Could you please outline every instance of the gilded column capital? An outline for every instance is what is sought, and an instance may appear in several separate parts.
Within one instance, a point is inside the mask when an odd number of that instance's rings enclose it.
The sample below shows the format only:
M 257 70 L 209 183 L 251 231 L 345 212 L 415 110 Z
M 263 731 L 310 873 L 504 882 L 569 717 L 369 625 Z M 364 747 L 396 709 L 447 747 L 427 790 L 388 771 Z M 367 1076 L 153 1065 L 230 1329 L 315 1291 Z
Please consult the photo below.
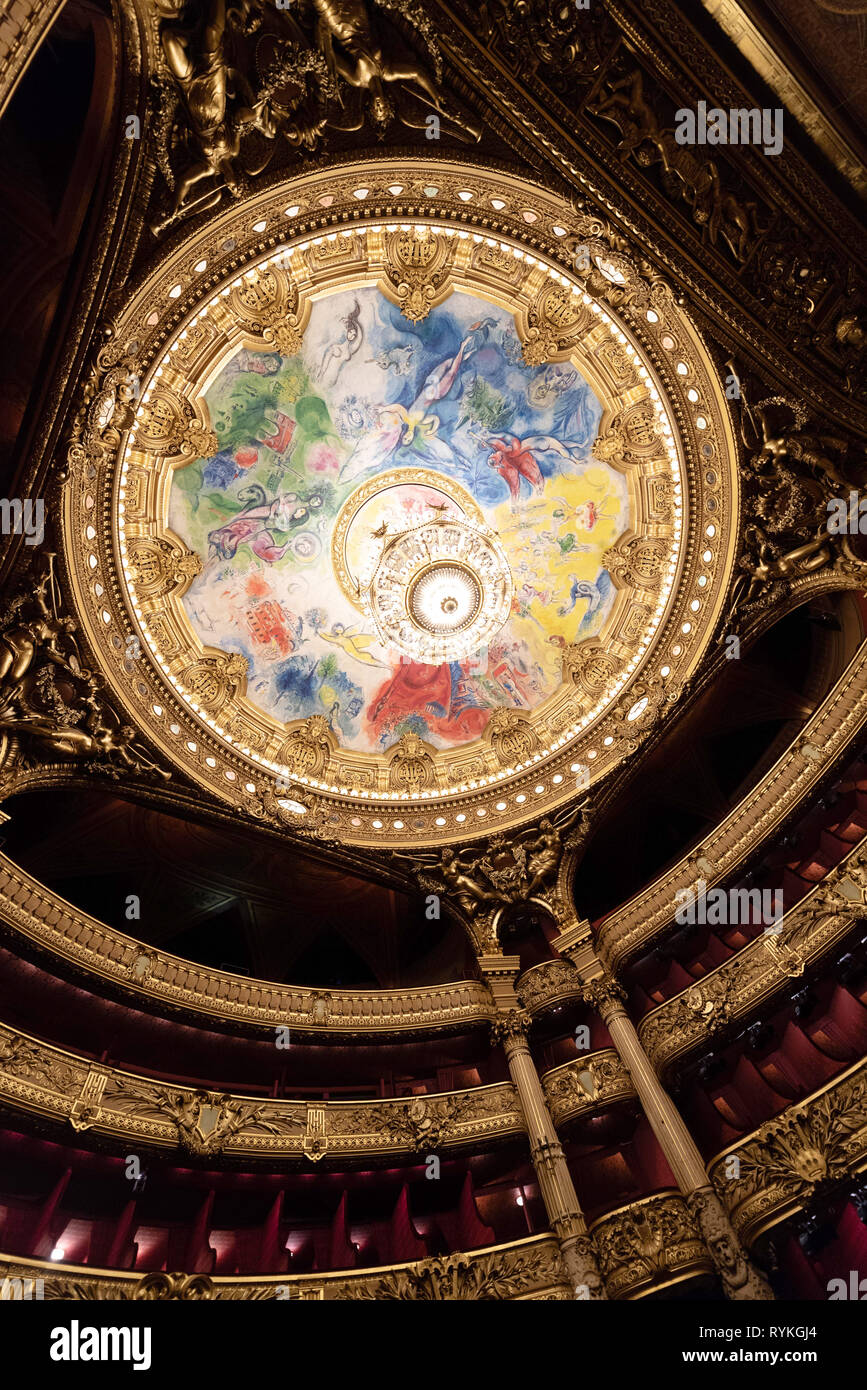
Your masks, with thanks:
M 612 1016 L 625 1013 L 626 989 L 611 975 L 606 973 L 601 976 L 586 983 L 583 988 L 583 999 L 600 1013 L 603 1022 L 607 1022 Z
M 518 1049 L 527 1047 L 527 1033 L 532 1017 L 523 1007 L 506 1010 L 490 1022 L 491 1040 L 493 1046 L 502 1045 L 508 1055 Z

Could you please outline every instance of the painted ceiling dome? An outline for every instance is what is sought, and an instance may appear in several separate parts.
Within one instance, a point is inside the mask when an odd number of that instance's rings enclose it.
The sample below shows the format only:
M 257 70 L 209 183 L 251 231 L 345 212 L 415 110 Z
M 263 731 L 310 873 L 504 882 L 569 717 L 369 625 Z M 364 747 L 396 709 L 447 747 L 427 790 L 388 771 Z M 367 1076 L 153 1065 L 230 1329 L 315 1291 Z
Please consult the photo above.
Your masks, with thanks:
M 381 753 L 407 732 L 438 748 L 456 748 L 481 736 L 494 709 L 534 710 L 562 683 L 563 648 L 600 633 L 616 597 L 604 554 L 632 525 L 634 514 L 624 473 L 592 456 L 604 408 L 591 386 L 572 363 L 527 365 L 512 314 L 470 293 L 457 292 L 419 323 L 412 323 L 375 287 L 359 287 L 321 298 L 313 306 L 299 353 L 289 356 L 238 347 L 222 365 L 204 395 L 219 449 L 173 472 L 169 526 L 202 561 L 202 569 L 183 598 L 184 611 L 202 644 L 242 655 L 248 663 L 247 698 L 265 713 L 285 723 L 321 714 L 343 747 Z
M 119 694 L 157 742 L 193 779 L 242 809 L 335 841 L 400 845 L 445 842 L 548 814 L 612 771 L 677 700 L 713 634 L 731 569 L 738 484 L 730 418 L 715 365 L 669 286 L 598 236 L 595 225 L 540 188 L 442 163 L 422 185 L 411 161 L 297 179 L 289 207 L 279 186 L 186 240 L 132 292 L 105 353 L 112 414 L 88 407 L 86 434 L 111 462 L 92 477 L 82 467 L 70 522 L 81 538 L 79 583 L 92 609 L 91 637 L 106 650 Z M 93 516 L 106 510 L 117 519 L 110 544 L 97 543 Z M 122 660 L 137 642 L 147 662 Z

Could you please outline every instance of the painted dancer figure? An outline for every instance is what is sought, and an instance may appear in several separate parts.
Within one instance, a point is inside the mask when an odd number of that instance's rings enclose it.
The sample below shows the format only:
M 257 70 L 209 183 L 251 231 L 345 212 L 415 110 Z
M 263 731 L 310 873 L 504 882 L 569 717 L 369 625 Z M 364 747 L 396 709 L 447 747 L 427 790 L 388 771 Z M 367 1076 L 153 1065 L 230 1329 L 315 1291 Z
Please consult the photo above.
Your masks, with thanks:
M 378 406 L 378 426 L 359 440 L 340 472 L 340 483 L 354 481 L 374 467 L 384 467 L 398 447 L 411 447 L 419 461 L 442 466 L 449 472 L 456 464 L 455 451 L 442 439 L 436 437 L 440 422 L 437 416 L 429 413 L 430 408 L 448 395 L 462 365 L 474 350 L 471 334 L 463 340 L 457 353 L 435 366 L 427 376 L 420 391 L 409 409 L 397 403 Z
M 364 336 L 364 331 L 359 321 L 361 310 L 358 299 L 355 299 L 353 309 L 340 320 L 344 330 L 342 336 L 326 348 L 316 376 L 321 380 L 336 366 L 338 373 L 342 364 L 350 361 L 360 349 Z

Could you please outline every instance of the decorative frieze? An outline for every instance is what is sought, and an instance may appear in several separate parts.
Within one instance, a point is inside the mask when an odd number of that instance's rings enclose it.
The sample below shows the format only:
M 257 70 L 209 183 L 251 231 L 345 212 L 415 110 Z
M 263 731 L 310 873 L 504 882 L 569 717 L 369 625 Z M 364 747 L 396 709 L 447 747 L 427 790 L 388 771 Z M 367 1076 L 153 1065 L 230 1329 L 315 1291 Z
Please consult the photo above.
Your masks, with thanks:
M 112 1301 L 291 1300 L 459 1301 L 563 1300 L 573 1297 L 554 1237 L 546 1234 L 495 1247 L 354 1272 L 338 1272 L 313 1276 L 274 1275 L 266 1277 L 231 1278 L 179 1272 L 117 1272 L 0 1256 L 0 1289 L 9 1289 L 8 1298 L 35 1296 L 54 1301 Z
M 728 961 L 647 1015 L 638 1028 L 639 1039 L 658 1073 L 663 1077 L 695 1052 L 706 1051 L 709 1040 L 719 1038 L 758 1013 L 762 1007 L 790 992 L 792 979 L 799 979 L 841 945 L 862 915 L 864 898 L 867 893 L 867 857 L 861 844 L 774 927 L 766 930 Z
M 423 1153 L 474 1149 L 525 1134 L 525 1121 L 514 1086 L 506 1082 L 450 1093 L 369 1102 L 264 1100 L 181 1086 L 92 1063 L 0 1025 L 0 1101 L 12 1107 L 42 1115 L 61 1123 L 67 1120 L 78 1133 L 88 1130 L 115 1142 L 178 1149 L 193 1157 L 243 1156 L 246 1160 L 295 1160 Z
M 635 1299 L 696 1277 L 713 1276 L 714 1266 L 696 1223 L 683 1197 L 670 1191 L 651 1196 L 605 1216 L 590 1227 L 610 1299 Z

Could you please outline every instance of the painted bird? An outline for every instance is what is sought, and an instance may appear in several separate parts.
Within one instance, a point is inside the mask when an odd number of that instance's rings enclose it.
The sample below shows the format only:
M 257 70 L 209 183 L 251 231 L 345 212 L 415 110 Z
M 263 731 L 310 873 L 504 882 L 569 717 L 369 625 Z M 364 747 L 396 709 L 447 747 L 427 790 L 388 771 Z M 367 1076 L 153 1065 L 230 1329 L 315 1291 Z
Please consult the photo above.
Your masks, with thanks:
M 611 592 L 611 580 L 607 570 L 602 569 L 594 582 L 580 580 L 574 575 L 570 576 L 571 584 L 568 603 L 558 609 L 559 616 L 565 616 L 573 610 L 579 600 L 585 599 L 589 602 L 578 629 L 579 634 L 591 627 L 593 616 Z

